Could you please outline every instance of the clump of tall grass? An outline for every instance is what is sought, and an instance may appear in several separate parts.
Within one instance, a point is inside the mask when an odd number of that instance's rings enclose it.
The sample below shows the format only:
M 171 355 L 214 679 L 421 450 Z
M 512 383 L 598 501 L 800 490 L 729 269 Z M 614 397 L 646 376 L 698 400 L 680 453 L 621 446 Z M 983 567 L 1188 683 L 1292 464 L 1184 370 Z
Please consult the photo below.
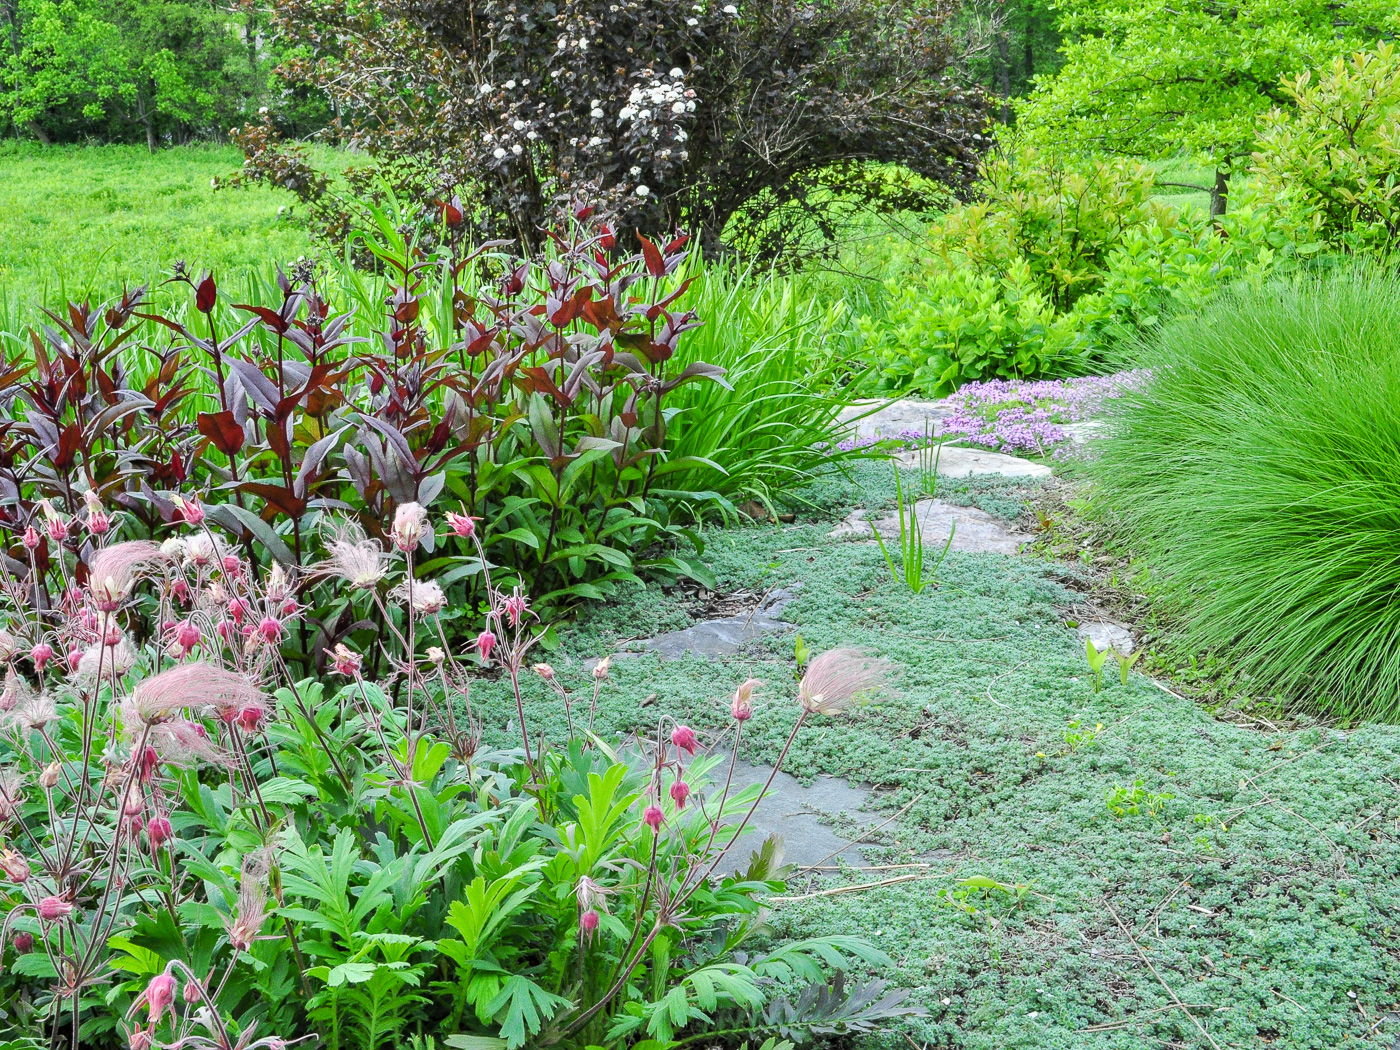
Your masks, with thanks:
M 1324 278 L 1236 294 L 1211 305 L 1200 318 L 1167 326 L 1141 356 L 1151 378 L 1116 400 L 1116 425 L 1085 469 L 1095 483 L 1092 505 L 1117 521 L 1134 552 L 1141 557 L 1177 628 L 1172 640 L 1184 652 L 1213 652 L 1226 658 L 1254 695 L 1270 695 L 1335 717 L 1400 719 L 1400 338 L 1400 279 L 1370 271 L 1342 272 Z

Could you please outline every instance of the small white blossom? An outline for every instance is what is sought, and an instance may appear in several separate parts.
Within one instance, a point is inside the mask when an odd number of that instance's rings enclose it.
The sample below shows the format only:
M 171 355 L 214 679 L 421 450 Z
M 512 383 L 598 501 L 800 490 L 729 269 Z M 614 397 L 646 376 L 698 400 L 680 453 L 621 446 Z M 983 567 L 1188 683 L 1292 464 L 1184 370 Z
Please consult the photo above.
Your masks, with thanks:
M 532 130 L 527 133 L 526 136 L 527 140 L 531 141 L 535 141 L 538 137 L 537 133 Z
M 672 106 L 672 113 L 677 114 L 685 112 L 687 103 L 677 101 Z
M 652 115 L 652 111 L 649 109 L 641 109 L 638 113 L 638 119 L 643 120 L 649 120 Z
M 504 148 L 498 147 L 493 152 L 493 157 L 498 160 L 502 159 L 506 156 L 506 152 Z
M 668 74 L 673 78 L 680 78 L 683 76 L 683 72 L 680 67 L 673 67 Z
M 522 131 L 525 129 L 526 125 L 525 121 L 518 119 L 513 122 L 513 129 L 517 131 Z
M 686 141 L 688 136 L 684 130 L 678 129 L 675 133 L 675 141 L 679 143 Z
M 585 38 L 580 38 L 578 42 L 578 46 L 581 51 L 586 51 L 589 45 L 589 41 Z
M 692 100 L 685 102 L 685 108 L 687 112 L 694 112 L 696 108 L 696 103 Z
M 642 170 L 640 166 L 633 165 L 629 170 L 630 175 L 634 177 L 640 175 Z
M 493 89 L 492 85 L 488 83 L 484 83 L 478 86 L 479 94 L 484 95 L 490 93 Z
M 691 17 L 686 19 L 686 24 L 691 27 L 695 27 L 699 24 L 698 19 Z
M 622 109 L 619 114 L 620 119 L 625 120 L 631 119 L 637 112 L 635 108 L 636 107 L 628 106 Z
M 561 35 L 557 41 L 557 49 L 561 51 L 567 47 L 568 41 L 567 37 Z
M 628 102 L 635 106 L 643 100 L 643 93 L 640 88 L 635 88 L 629 93 Z
M 513 78 L 505 82 L 504 87 L 507 90 L 513 90 L 516 86 L 516 82 Z
M 594 119 L 602 119 L 605 115 L 604 110 L 599 107 L 595 107 L 590 111 L 590 116 Z
M 734 16 L 739 13 L 736 6 L 732 4 L 722 7 L 722 12 L 729 15 Z
M 590 147 L 595 147 L 601 144 L 603 140 L 598 136 L 593 136 L 588 140 L 587 145 Z
M 523 151 L 523 147 L 517 143 L 511 146 L 511 152 L 516 156 L 521 155 Z
M 483 133 L 482 137 L 484 142 L 491 142 L 494 138 L 494 134 L 488 130 Z
M 635 190 L 636 195 L 640 197 L 647 197 L 651 192 L 648 186 L 643 184 L 637 186 Z
M 596 109 L 602 107 L 603 103 L 601 99 L 593 99 L 590 103 L 590 107 Z

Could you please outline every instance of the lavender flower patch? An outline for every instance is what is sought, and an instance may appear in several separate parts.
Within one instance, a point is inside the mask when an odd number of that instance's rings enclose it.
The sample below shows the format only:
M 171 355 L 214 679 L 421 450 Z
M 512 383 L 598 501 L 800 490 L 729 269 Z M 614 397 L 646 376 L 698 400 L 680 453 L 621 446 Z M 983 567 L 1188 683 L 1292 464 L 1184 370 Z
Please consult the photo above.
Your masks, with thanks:
M 967 384 L 946 400 L 950 411 L 943 417 L 939 435 L 1001 452 L 1047 455 L 1071 438 L 1064 425 L 1086 419 L 1095 414 L 1106 400 L 1115 397 L 1144 378 L 1140 372 L 1126 372 L 1108 376 L 1039 381 L 997 380 Z

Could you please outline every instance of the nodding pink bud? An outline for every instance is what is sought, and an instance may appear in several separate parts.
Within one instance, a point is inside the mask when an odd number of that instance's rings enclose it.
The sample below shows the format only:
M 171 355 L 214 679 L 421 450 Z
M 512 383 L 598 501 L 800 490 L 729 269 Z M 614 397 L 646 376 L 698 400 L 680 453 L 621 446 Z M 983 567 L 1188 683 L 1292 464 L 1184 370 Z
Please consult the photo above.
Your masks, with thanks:
M 74 647 L 68 654 L 66 659 L 71 673 L 77 671 L 83 655 L 83 649 Z
M 55 760 L 50 762 L 40 773 L 37 779 L 41 787 L 47 790 L 50 790 L 57 785 L 60 777 L 61 769 L 59 762 Z
M 3 870 L 8 878 L 15 883 L 25 883 L 31 876 L 31 867 L 27 858 L 23 855 L 13 850 L 0 850 L 0 870 Z
M 262 707 L 250 704 L 243 707 L 237 712 L 237 720 L 240 726 L 248 733 L 255 733 L 261 728 L 265 713 Z
M 542 680 L 551 681 L 555 679 L 555 672 L 551 665 L 547 663 L 538 663 L 532 666 L 534 671 Z
M 176 981 L 170 973 L 160 973 L 151 979 L 144 994 L 152 1024 L 159 1020 L 165 1010 L 173 1004 L 176 992 Z
M 34 945 L 34 939 L 32 934 L 28 932 L 19 932 L 14 935 L 12 942 L 17 954 L 25 954 L 32 950 Z
M 201 524 L 205 519 L 205 512 L 197 496 L 184 497 L 176 495 L 173 500 L 182 518 L 187 524 L 196 526 Z
M 580 917 L 580 926 L 585 934 L 591 934 L 598 928 L 600 920 L 599 913 L 595 910 L 590 909 L 582 913 Z
M 187 1003 L 194 1003 L 200 1001 L 203 997 L 203 993 L 199 984 L 192 979 L 186 981 L 182 988 L 182 998 Z
M 511 626 L 516 627 L 527 608 L 527 601 L 525 597 L 519 594 L 513 594 L 504 600 L 503 607 L 508 617 Z
M 93 610 L 85 608 L 80 615 L 79 620 L 80 626 L 85 632 L 94 633 L 98 630 L 99 622 L 97 615 Z
M 298 604 L 294 598 L 287 597 L 280 606 L 280 613 L 284 618 L 292 616 L 298 612 L 299 608 Z
M 272 616 L 265 616 L 258 625 L 258 630 L 264 640 L 269 643 L 276 643 L 282 638 L 283 630 L 281 622 Z
M 103 636 L 103 644 L 109 648 L 116 647 L 122 640 L 122 633 L 117 624 L 111 622 L 108 626 Z
M 751 700 L 753 692 L 761 684 L 758 680 L 750 678 L 741 684 L 736 690 L 731 703 L 731 715 L 737 721 L 743 722 L 752 717 L 753 711 Z
M 26 528 L 22 538 L 22 544 L 28 550 L 32 551 L 38 548 L 41 542 L 41 537 L 37 530 L 31 525 Z
M 223 571 L 226 576 L 237 578 L 242 574 L 243 564 L 241 560 L 235 555 L 225 555 L 222 561 L 222 565 Z
M 57 896 L 49 896 L 40 900 L 38 904 L 38 913 L 41 920 L 45 922 L 52 922 L 65 917 L 72 913 L 73 907 L 71 903 Z
M 151 1031 L 136 1027 L 131 1033 L 129 1037 L 129 1046 L 130 1050 L 151 1050 L 154 1044 L 154 1037 Z
M 225 645 L 230 643 L 236 631 L 236 626 L 233 622 L 226 620 L 222 620 L 216 626 L 216 631 Z
M 122 813 L 129 817 L 137 816 L 142 813 L 145 803 L 143 793 L 134 783 L 128 791 Z
M 497 644 L 497 638 L 495 634 L 488 629 L 480 633 L 476 640 L 476 647 L 483 661 L 489 661 L 493 650 Z
M 693 756 L 698 749 L 698 742 L 694 732 L 689 726 L 679 725 L 671 732 L 671 742 L 678 748 Z
M 670 790 L 670 794 L 678 810 L 684 810 L 690 791 L 688 784 L 684 780 L 677 779 L 672 784 Z
M 179 601 L 183 603 L 187 602 L 189 598 L 189 589 L 187 583 L 182 579 L 177 579 L 173 584 L 171 590 L 174 597 Z
M 170 820 L 164 816 L 156 816 L 146 825 L 146 830 L 152 849 L 156 849 L 173 837 L 173 830 Z
M 109 516 L 102 509 L 90 510 L 86 522 L 86 526 L 90 534 L 97 536 L 105 535 L 110 529 L 111 525 Z
M 350 677 L 355 677 L 359 675 L 363 659 L 361 655 L 351 650 L 342 643 L 338 643 L 333 651 L 334 668 L 340 674 Z
M 228 611 L 235 624 L 241 624 L 248 611 L 248 605 L 241 599 L 235 597 L 228 602 Z
M 37 672 L 42 673 L 46 665 L 54 657 L 54 651 L 52 647 L 45 643 L 40 643 L 32 648 L 30 652 L 31 659 L 33 660 Z
M 144 782 L 148 782 L 158 765 L 159 759 L 158 753 L 154 747 L 147 746 L 142 753 L 140 779 Z
M 61 543 L 67 538 L 68 532 L 68 523 L 60 517 L 53 517 L 46 521 L 46 532 L 50 539 L 57 543 Z
M 475 522 L 473 518 L 464 514 L 448 512 L 446 516 L 449 525 L 455 535 L 466 538 L 472 538 L 475 533 Z
M 186 655 L 202 642 L 202 635 L 198 628 L 191 621 L 187 620 L 176 625 L 174 633 L 176 642 Z
M 659 832 L 663 819 L 663 814 L 661 809 L 655 805 L 650 805 L 644 810 L 643 817 L 644 822 L 652 828 L 653 832 Z

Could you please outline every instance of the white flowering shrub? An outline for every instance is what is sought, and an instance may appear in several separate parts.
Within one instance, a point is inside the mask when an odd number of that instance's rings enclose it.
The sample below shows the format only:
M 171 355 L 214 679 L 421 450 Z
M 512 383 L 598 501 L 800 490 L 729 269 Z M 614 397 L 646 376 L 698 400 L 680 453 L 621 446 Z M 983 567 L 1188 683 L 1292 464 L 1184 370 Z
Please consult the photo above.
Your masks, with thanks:
M 899 164 L 960 194 L 969 186 L 987 137 L 985 100 L 958 87 L 947 75 L 953 61 L 941 7 L 911 0 L 777 0 L 724 5 L 643 0 L 565 0 L 548 8 L 512 0 L 276 0 L 277 27 L 305 58 L 282 71 L 294 84 L 316 84 L 336 100 L 348 142 L 369 152 L 375 163 L 350 175 L 352 188 L 372 193 L 382 184 L 423 203 L 459 196 L 474 238 L 509 236 L 531 250 L 541 245 L 553 208 L 585 198 L 621 229 L 686 228 L 716 248 L 739 226 L 751 242 L 766 216 L 795 204 L 809 216 L 823 212 L 834 184 L 844 195 L 908 204 L 909 183 L 874 165 Z M 286 183 L 286 151 L 266 125 L 246 127 L 238 138 L 249 158 L 244 173 Z M 293 187 L 311 202 L 324 231 L 339 233 L 351 204 L 330 196 L 328 181 L 302 176 Z

